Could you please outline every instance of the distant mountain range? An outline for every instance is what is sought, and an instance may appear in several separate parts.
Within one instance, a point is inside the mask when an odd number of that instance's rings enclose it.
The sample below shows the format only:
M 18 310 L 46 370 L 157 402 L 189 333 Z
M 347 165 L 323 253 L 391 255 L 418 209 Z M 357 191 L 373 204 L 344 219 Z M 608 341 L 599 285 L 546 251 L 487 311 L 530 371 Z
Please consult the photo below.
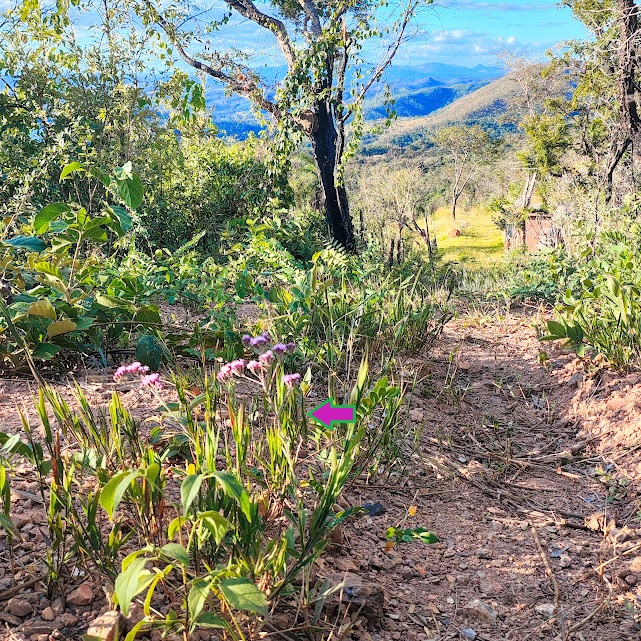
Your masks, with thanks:
M 504 75 L 502 68 L 480 65 L 469 67 L 436 63 L 427 63 L 422 65 L 409 66 L 405 65 L 392 65 L 386 71 L 383 82 L 388 84 L 395 101 L 395 111 L 399 117 L 417 117 L 426 116 L 477 90 L 493 80 Z M 221 133 L 244 139 L 250 131 L 256 132 L 262 129 L 253 116 L 248 101 L 234 95 L 225 94 L 223 86 L 210 81 L 207 86 L 206 97 L 208 106 L 213 107 L 213 119 Z M 375 120 L 385 116 L 385 111 L 382 101 L 382 83 L 377 93 L 373 94 L 365 103 L 366 120 Z M 272 78 L 274 82 L 285 73 L 283 68 L 269 68 L 261 71 L 263 77 Z
M 524 114 L 523 107 L 518 99 L 520 92 L 519 85 L 509 74 L 492 81 L 471 92 L 461 96 L 443 107 L 427 115 L 410 117 L 400 117 L 392 123 L 390 127 L 377 134 L 366 134 L 362 146 L 362 153 L 367 156 L 384 154 L 393 149 L 398 149 L 419 151 L 430 145 L 430 135 L 435 129 L 452 124 L 478 124 L 497 132 L 516 132 Z

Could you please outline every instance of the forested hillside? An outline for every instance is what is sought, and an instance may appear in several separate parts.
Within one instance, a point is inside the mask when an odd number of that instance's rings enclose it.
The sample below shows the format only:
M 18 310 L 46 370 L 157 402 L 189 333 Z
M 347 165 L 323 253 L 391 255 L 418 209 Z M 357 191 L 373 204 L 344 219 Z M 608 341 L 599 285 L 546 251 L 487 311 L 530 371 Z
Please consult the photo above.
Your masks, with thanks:
M 16 0 L 0 6 L 0 639 L 112 641 L 389 641 L 632 641 L 641 635 L 641 251 L 639 147 L 641 124 L 641 21 L 634 0 L 564 0 L 559 7 L 532 2 L 386 2 L 229 0 L 205 5 L 151 0 L 76 0 L 51 4 Z

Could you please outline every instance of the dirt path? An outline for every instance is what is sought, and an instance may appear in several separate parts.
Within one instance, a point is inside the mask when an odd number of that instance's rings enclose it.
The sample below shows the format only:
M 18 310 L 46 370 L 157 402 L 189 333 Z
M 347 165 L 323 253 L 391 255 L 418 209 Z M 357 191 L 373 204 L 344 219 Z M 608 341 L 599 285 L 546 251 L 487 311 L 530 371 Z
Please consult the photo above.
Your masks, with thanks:
M 411 429 L 423 430 L 407 462 L 407 474 L 394 477 L 376 487 L 362 485 L 356 499 L 382 502 L 387 513 L 347 527 L 345 546 L 325 561 L 328 571 L 350 570 L 386 590 L 382 632 L 358 631 L 353 637 L 363 640 L 412 639 L 475 639 L 491 641 L 538 639 L 589 641 L 617 641 L 641 638 L 636 610 L 641 604 L 641 531 L 638 526 L 634 445 L 640 441 L 630 394 L 639 398 L 624 377 L 610 377 L 609 383 L 588 378 L 576 358 L 546 344 L 551 361 L 541 365 L 539 354 L 542 348 L 529 319 L 518 316 L 498 325 L 482 325 L 467 317 L 449 324 L 435 354 L 407 363 L 425 377 L 417 389 L 410 414 Z M 388 526 L 397 526 L 405 517 L 407 526 L 427 525 L 442 541 L 430 546 L 414 542 L 385 551 L 384 532 Z M 602 420 L 613 397 L 626 399 L 627 417 L 620 414 L 605 431 Z M 628 469 L 608 461 L 627 452 Z M 599 435 L 583 429 L 585 425 L 600 426 Z M 412 504 L 418 509 L 414 517 L 406 516 Z M 609 447 L 613 456 L 599 454 Z
M 346 638 L 364 641 L 461 639 L 487 641 L 543 639 L 567 641 L 624 641 L 641 638 L 637 612 L 641 599 L 641 533 L 638 517 L 641 474 L 637 454 L 641 439 L 641 376 L 621 377 L 583 369 L 583 365 L 558 347 L 545 345 L 550 361 L 540 362 L 541 346 L 527 317 L 516 315 L 504 322 L 487 324 L 466 316 L 449 324 L 435 352 L 404 363 L 407 372 L 419 376 L 406 423 L 407 434 L 402 447 L 404 467 L 356 484 L 345 498 L 351 506 L 380 501 L 385 513 L 349 522 L 336 542 L 316 564 L 318 577 L 347 578 L 364 605 Z M 22 594 L 34 610 L 24 621 L 0 608 L 0 638 L 48 641 L 52 638 L 80 638 L 82 625 L 107 606 L 98 596 L 88 605 L 69 608 L 50 622 L 42 620 L 49 605 L 41 591 Z M 22 552 L 28 557 L 42 549 L 43 539 L 27 484 L 16 498 L 16 508 L 24 515 Z M 427 526 L 441 538 L 438 544 L 409 543 L 387 549 L 385 529 L 401 524 L 405 527 Z M 0 382 L 0 425 L 17 430 L 15 400 L 28 395 L 28 383 Z M 4 544 L 0 538 L 0 594 L 10 583 Z M 84 382 L 98 401 L 109 394 L 99 379 Z

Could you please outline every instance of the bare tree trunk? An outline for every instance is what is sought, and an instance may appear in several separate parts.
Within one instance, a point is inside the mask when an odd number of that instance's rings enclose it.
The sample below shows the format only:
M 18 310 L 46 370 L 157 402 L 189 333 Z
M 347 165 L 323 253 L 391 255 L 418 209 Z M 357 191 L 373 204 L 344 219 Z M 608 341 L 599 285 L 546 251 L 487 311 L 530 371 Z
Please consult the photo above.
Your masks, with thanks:
M 395 240 L 396 239 L 392 238 L 391 241 L 388 264 L 390 268 L 391 267 L 392 267 L 394 262 L 394 258 Z
M 310 133 L 312 139 L 314 154 L 318 169 L 324 209 L 332 238 L 348 252 L 354 252 L 356 247 L 354 232 L 349 210 L 346 190 L 343 184 L 338 184 L 336 179 L 337 145 L 338 135 L 332 114 L 326 101 L 317 102 L 316 116 L 317 120 L 315 129 Z

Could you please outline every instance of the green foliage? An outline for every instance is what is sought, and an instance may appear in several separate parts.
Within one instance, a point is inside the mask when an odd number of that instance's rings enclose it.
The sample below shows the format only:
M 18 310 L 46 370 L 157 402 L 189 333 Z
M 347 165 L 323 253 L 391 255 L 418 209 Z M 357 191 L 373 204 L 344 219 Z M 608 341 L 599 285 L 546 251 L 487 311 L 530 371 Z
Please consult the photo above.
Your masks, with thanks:
M 133 172 L 130 163 L 116 170 L 112 176 L 94 167 L 88 168 L 73 162 L 62 170 L 62 181 L 74 173 L 84 173 L 92 190 L 102 185 L 112 195 L 123 200 L 127 207 L 111 204 L 104 199 L 100 206 L 89 209 L 77 203 L 56 203 L 48 205 L 38 212 L 30 225 L 34 235 L 21 235 L 6 239 L 0 259 L 5 279 L 11 284 L 11 293 L 0 329 L 0 357 L 2 362 L 20 365 L 30 353 L 36 359 L 50 360 L 62 350 L 80 351 L 84 353 L 97 352 L 104 361 L 104 350 L 124 332 L 123 321 L 134 327 L 139 324 L 160 322 L 159 309 L 139 296 L 139 283 L 108 272 L 102 263 L 104 255 L 125 240 L 132 227 L 133 206 L 139 206 L 143 198 L 140 180 Z
M 214 381 L 202 371 L 203 390 L 195 395 L 177 382 L 178 403 L 164 401 L 162 389 L 156 390 L 163 419 L 155 429 L 142 432 L 115 392 L 106 414 L 92 409 L 78 386 L 75 412 L 59 394 L 48 388 L 42 389 L 35 404 L 44 435 L 43 446 L 33 439 L 33 426 L 23 418 L 27 439 L 0 434 L 0 505 L 4 507 L 2 526 L 11 529 L 5 467 L 12 457 L 30 462 L 47 508 L 48 535 L 51 542 L 47 560 L 51 590 L 80 563 L 114 584 L 113 599 L 125 616 L 138 596 L 143 603 L 143 619 L 134 630 L 161 628 L 178 633 L 213 627 L 238 632 L 267 614 L 323 551 L 333 530 L 360 510 L 356 507 L 336 513 L 335 505 L 346 484 L 373 461 L 382 444 L 371 436 L 390 434 L 386 424 L 397 423 L 403 391 L 385 378 L 372 382 L 366 359 L 362 363 L 348 399 L 357 409 L 357 423 L 343 426 L 339 432 L 306 425 L 305 398 L 311 391 L 311 377 L 284 376 L 293 361 L 283 350 L 268 351 L 264 336 L 251 368 L 240 360 L 221 367 Z M 158 592 L 169 598 L 170 613 L 159 617 Z M 434 536 L 420 529 L 412 530 L 414 538 L 431 542 Z M 129 553 L 123 559 L 121 552 L 125 542 Z M 103 509 L 109 522 L 100 517 Z
M 243 227 L 246 219 L 261 215 L 270 201 L 271 182 L 264 164 L 256 159 L 258 141 L 251 138 L 243 143 L 227 144 L 215 136 L 215 130 L 191 127 L 179 139 L 171 132 L 165 132 L 146 156 L 147 168 L 142 172 L 149 191 L 148 204 L 140 214 L 151 246 L 175 250 L 199 233 L 206 232 L 199 244 L 204 253 L 216 255 L 220 252 L 221 236 L 234 234 L 237 227 Z

